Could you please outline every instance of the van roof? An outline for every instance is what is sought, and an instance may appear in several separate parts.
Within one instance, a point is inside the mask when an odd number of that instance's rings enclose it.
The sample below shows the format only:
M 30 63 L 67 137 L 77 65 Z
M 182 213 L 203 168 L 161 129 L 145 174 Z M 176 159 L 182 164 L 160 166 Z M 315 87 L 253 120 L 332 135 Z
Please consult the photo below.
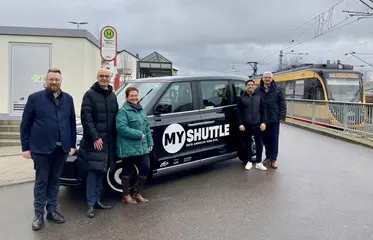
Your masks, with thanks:
M 195 75 L 191 76 L 174 76 L 154 77 L 136 79 L 128 81 L 129 82 L 169 82 L 190 81 L 196 81 L 203 80 L 207 81 L 212 80 L 210 81 L 217 80 L 225 80 L 229 79 L 234 80 L 242 80 L 246 81 L 250 78 L 246 76 L 234 75 Z

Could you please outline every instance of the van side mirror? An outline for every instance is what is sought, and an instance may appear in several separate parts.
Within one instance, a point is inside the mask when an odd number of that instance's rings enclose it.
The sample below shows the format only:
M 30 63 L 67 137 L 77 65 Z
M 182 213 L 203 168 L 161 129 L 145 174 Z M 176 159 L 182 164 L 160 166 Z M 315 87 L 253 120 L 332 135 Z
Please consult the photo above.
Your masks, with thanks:
M 154 112 L 154 114 L 162 114 L 171 113 L 172 111 L 172 105 L 170 104 L 164 103 L 160 103 L 155 107 Z

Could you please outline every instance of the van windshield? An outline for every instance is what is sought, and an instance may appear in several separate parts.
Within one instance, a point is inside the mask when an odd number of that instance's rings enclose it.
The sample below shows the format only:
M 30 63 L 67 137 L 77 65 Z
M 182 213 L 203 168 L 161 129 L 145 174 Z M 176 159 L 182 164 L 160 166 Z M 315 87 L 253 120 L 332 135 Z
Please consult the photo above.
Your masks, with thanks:
M 129 82 L 131 83 L 127 83 L 125 87 L 121 89 L 117 93 L 117 99 L 119 107 L 122 107 L 126 100 L 126 96 L 125 92 L 128 87 L 136 87 L 139 91 L 139 100 L 142 106 L 145 107 L 151 102 L 153 98 L 157 93 L 166 83 L 158 82 Z

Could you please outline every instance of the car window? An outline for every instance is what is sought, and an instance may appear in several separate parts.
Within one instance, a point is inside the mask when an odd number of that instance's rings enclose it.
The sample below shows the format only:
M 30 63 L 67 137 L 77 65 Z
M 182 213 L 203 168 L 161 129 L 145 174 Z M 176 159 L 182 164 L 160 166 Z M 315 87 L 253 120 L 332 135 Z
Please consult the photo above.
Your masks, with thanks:
M 228 80 L 225 80 L 221 81 L 201 81 L 201 88 L 203 103 L 203 108 L 211 108 L 224 106 L 229 105 L 229 97 L 230 99 L 229 93 Z
M 246 91 L 246 87 L 245 82 L 241 81 L 234 81 L 233 83 L 233 87 L 235 90 L 235 94 L 236 96 L 235 100 L 237 103 L 237 101 L 244 92 Z
M 129 83 L 128 83 L 122 88 L 117 91 L 117 99 L 119 107 L 122 107 L 126 100 L 126 96 L 125 92 L 128 87 L 135 87 L 138 89 L 139 93 L 139 99 L 142 106 L 145 107 L 154 99 L 154 97 L 166 83 L 158 82 L 131 82 Z
M 173 113 L 180 112 L 189 111 L 193 110 L 192 97 L 192 91 L 190 82 L 178 82 L 176 83 L 172 83 L 165 92 L 159 101 L 156 107 L 155 111 L 163 114 L 168 113 Z

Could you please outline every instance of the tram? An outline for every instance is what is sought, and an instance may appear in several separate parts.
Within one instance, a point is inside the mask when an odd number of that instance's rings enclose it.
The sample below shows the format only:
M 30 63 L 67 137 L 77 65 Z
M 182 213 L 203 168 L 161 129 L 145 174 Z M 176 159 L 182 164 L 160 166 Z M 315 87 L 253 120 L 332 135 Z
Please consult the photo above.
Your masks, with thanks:
M 365 96 L 361 72 L 355 71 L 352 65 L 341 64 L 339 61 L 333 65 L 329 62 L 326 64 L 304 64 L 290 67 L 274 73 L 274 80 L 284 91 L 286 99 L 297 99 L 305 101 L 293 101 L 290 107 L 288 103 L 287 114 L 292 116 L 294 119 L 307 122 L 315 121 L 319 125 L 339 127 L 359 128 L 364 126 L 364 107 L 360 103 L 365 103 Z M 260 83 L 262 75 L 257 75 L 252 78 L 256 84 Z M 315 119 L 311 118 L 314 111 Z

